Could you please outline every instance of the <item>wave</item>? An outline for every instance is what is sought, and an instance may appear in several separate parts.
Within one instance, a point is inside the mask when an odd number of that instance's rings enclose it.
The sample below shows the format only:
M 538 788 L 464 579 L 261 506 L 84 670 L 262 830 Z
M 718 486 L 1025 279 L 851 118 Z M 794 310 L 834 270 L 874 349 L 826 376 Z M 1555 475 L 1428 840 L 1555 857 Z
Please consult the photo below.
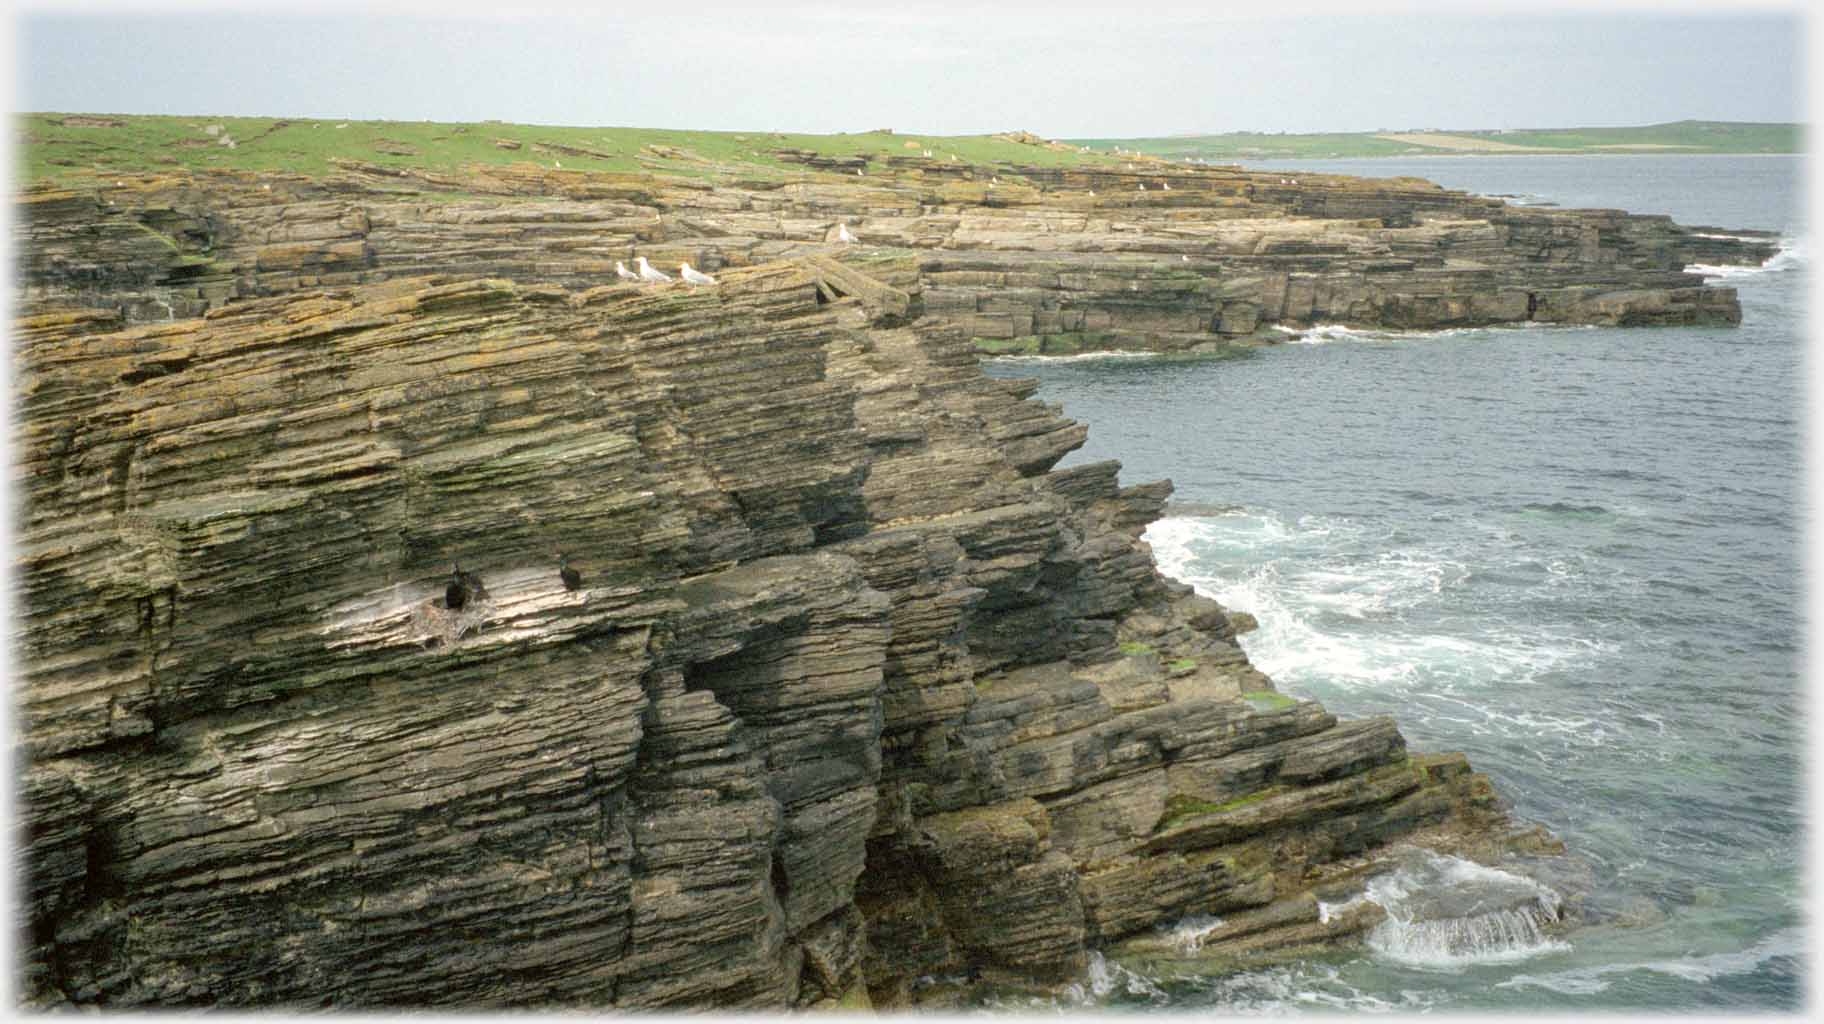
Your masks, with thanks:
M 1511 206 L 1524 207 L 1557 207 L 1559 203 L 1542 194 L 1524 192 L 1522 193 L 1473 193 L 1479 197 L 1499 199 Z
M 1220 1012 L 1285 1016 L 1290 1011 L 1391 1013 L 1395 1012 L 1423 1012 L 1434 1008 L 1435 994 L 1407 988 L 1399 990 L 1395 999 L 1372 994 L 1344 980 L 1336 965 L 1308 962 L 1294 966 L 1276 966 L 1205 979 L 1200 988 Z
M 1486 325 L 1431 329 L 1405 329 L 1382 327 L 1360 327 L 1331 323 L 1319 323 L 1303 328 L 1279 324 L 1272 325 L 1275 330 L 1292 335 L 1285 344 L 1298 345 L 1317 345 L 1338 342 L 1385 342 L 1445 338 L 1492 332 L 1523 330 L 1594 330 L 1593 325 L 1548 323 L 1537 321 L 1519 321 Z
M 1161 925 L 1156 929 L 1163 933 L 1169 944 L 1180 953 L 1188 955 L 1197 953 L 1202 949 L 1204 941 L 1225 923 L 1221 918 L 1206 914 L 1190 914 L 1169 925 Z
M 1423 850 L 1413 850 L 1398 869 L 1369 881 L 1363 898 L 1384 907 L 1389 917 L 1369 932 L 1365 943 L 1376 956 L 1418 969 L 1456 972 L 1473 965 L 1510 962 L 1570 949 L 1568 944 L 1548 936 L 1545 929 L 1560 919 L 1561 902 L 1557 893 L 1537 881 L 1459 858 Z
M 1101 1001 L 1120 989 L 1127 994 L 1162 1001 L 1167 997 L 1164 991 L 1149 978 L 1118 963 L 1112 963 L 1099 951 L 1092 951 L 1089 956 L 1083 982 L 1069 986 L 1064 992 L 1061 1001 L 1071 1004 L 1083 1005 Z
M 1159 358 L 1163 353 L 1146 351 L 1100 350 L 1089 352 L 1066 355 L 1038 355 L 1016 354 L 990 355 L 982 357 L 1000 363 L 1016 363 L 1046 364 L 1069 363 L 1122 359 L 1150 359 Z
M 1764 274 L 1804 269 L 1809 263 L 1809 245 L 1805 238 L 1781 238 L 1779 242 L 1779 249 L 1772 257 L 1758 265 L 1727 265 L 1689 264 L 1683 268 L 1686 273 L 1700 274 L 1707 279 L 1735 279 L 1757 277 Z M 1706 237 L 1728 237 L 1724 236 L 1701 236 Z
M 1447 732 L 1540 739 L 1586 748 L 1602 747 L 1627 726 L 1605 716 L 1530 709 L 1488 695 L 1516 685 L 1532 685 L 1611 650 L 1615 639 L 1591 634 L 1587 621 L 1515 620 L 1511 603 L 1608 584 L 1581 563 L 1548 562 L 1528 548 L 1471 539 L 1457 542 L 1403 541 L 1347 519 L 1307 515 L 1291 522 L 1275 514 L 1245 511 L 1214 517 L 1171 517 L 1154 522 L 1144 535 L 1162 572 L 1226 606 L 1253 615 L 1259 626 L 1238 639 L 1252 663 L 1288 693 L 1344 703 L 1402 701 L 1409 723 L 1425 728 L 1449 723 Z
M 1546 502 L 1531 502 L 1520 505 L 1514 510 L 1518 515 L 1559 520 L 1569 520 L 1585 522 L 1605 521 L 1622 518 L 1630 513 L 1618 511 L 1599 504 L 1583 504 L 1561 501 Z
M 1639 971 L 1669 976 L 1695 982 L 1707 982 L 1723 976 L 1750 974 L 1769 961 L 1781 957 L 1799 958 L 1805 956 L 1805 943 L 1801 928 L 1793 927 L 1775 932 L 1745 950 L 1703 955 L 1690 955 L 1675 959 L 1597 965 L 1542 974 L 1519 974 L 1496 984 L 1496 988 L 1540 988 L 1571 995 L 1588 995 L 1603 992 L 1611 986 L 1610 977 Z

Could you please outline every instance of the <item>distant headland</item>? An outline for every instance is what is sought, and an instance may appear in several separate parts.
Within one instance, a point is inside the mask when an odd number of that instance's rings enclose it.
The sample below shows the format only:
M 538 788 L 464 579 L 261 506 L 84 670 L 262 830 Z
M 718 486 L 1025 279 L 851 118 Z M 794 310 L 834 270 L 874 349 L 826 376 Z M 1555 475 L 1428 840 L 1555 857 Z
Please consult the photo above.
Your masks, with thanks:
M 1077 139 L 1067 141 L 1099 151 L 1120 147 L 1121 152 L 1175 159 L 1199 159 L 1225 162 L 1267 159 L 1309 159 L 1459 155 L 1593 155 L 1634 154 L 1695 155 L 1742 154 L 1796 154 L 1804 151 L 1801 124 L 1683 120 L 1646 126 L 1470 130 L 1427 128 L 1390 129 L 1372 132 L 1299 134 L 1248 132 L 1178 135 L 1165 137 Z

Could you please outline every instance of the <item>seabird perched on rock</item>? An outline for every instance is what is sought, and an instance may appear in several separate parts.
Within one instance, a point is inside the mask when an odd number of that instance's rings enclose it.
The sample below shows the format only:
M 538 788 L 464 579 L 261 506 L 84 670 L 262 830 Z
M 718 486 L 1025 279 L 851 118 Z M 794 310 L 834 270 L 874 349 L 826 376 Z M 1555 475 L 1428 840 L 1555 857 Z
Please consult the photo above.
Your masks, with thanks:
M 624 261 L 616 261 L 615 267 L 617 276 L 620 280 L 633 281 L 637 281 L 640 279 L 638 275 L 628 270 L 624 265 Z
M 640 256 L 636 258 L 639 268 L 639 277 L 644 281 L 657 283 L 672 281 L 671 276 L 652 267 L 645 256 Z
M 446 587 L 445 600 L 445 607 L 451 610 L 458 610 L 464 607 L 470 595 L 464 579 L 465 575 L 457 563 L 453 563 L 453 567 L 450 581 Z
M 856 171 L 857 176 L 865 176 L 863 171 L 861 168 L 857 168 Z
M 845 223 L 839 223 L 838 241 L 842 243 L 852 243 L 857 240 L 849 231 Z
M 469 597 L 482 600 L 486 600 L 488 596 L 486 589 L 478 575 L 472 572 L 461 570 L 453 564 L 454 577 L 465 589 Z
M 567 591 L 575 591 L 580 587 L 581 581 L 580 571 L 568 565 L 566 553 L 559 553 L 559 575 Z
M 1170 190 L 1169 182 L 1164 182 L 1166 183 L 1162 183 L 1162 189 L 1168 191 Z
M 1144 183 L 1140 183 L 1138 187 L 1138 191 L 1146 191 L 1146 187 Z
M 712 277 L 695 270 L 687 263 L 680 263 L 680 272 L 684 280 L 691 285 L 716 285 L 716 280 Z

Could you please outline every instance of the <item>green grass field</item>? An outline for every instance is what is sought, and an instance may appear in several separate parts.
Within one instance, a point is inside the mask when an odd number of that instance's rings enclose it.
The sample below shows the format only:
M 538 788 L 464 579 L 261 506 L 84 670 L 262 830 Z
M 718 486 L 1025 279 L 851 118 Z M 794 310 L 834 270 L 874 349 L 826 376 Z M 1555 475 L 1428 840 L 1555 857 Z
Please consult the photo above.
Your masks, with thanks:
M 14 117 L 20 140 L 17 175 L 26 181 L 64 181 L 121 172 L 221 169 L 326 174 L 332 157 L 387 166 L 450 170 L 466 165 L 530 163 L 581 170 L 631 172 L 647 170 L 701 176 L 729 171 L 745 175 L 779 177 L 805 169 L 774 156 L 779 149 L 803 149 L 834 157 L 867 156 L 871 165 L 890 156 L 920 156 L 928 148 L 939 161 L 953 156 L 972 164 L 1018 163 L 1045 167 L 1114 160 L 1111 156 L 1082 154 L 990 136 L 900 135 L 884 131 L 833 135 L 566 127 L 486 122 L 477 124 L 323 119 L 30 113 Z M 235 141 L 232 148 L 218 141 L 225 136 Z
M 1803 138 L 1801 125 L 1697 121 L 1681 121 L 1641 127 L 1547 129 L 1502 131 L 1450 130 L 1420 133 L 1409 139 L 1389 139 L 1386 135 L 1414 135 L 1398 129 L 1380 133 L 1285 134 L 1240 133 L 1141 139 L 1079 139 L 1066 141 L 1101 151 L 1121 149 L 1171 159 L 1197 158 L 1226 162 L 1256 159 L 1308 159 L 1438 155 L 1483 155 L 1533 150 L 1566 153 L 1662 152 L 1692 154 L 1803 153 Z
M 1280 158 L 1308 159 L 1484 152 L 1479 146 L 1500 147 L 1499 152 L 1801 153 L 1801 126 L 1687 121 L 1648 127 L 1445 133 L 1394 141 L 1371 133 L 1298 135 L 1236 134 L 1143 139 L 1083 139 L 1058 147 L 1017 141 L 1005 135 L 962 136 L 903 135 L 885 131 L 829 135 L 526 125 L 490 121 L 476 124 L 324 119 L 31 113 L 14 115 L 19 140 L 16 175 L 19 180 L 69 182 L 121 173 L 221 169 L 326 175 L 334 159 L 448 172 L 467 165 L 532 164 L 585 171 L 656 172 L 699 177 L 726 175 L 775 179 L 804 172 L 803 166 L 778 158 L 781 149 L 809 150 L 833 158 L 865 157 L 874 169 L 889 156 L 932 156 L 980 165 L 1024 164 L 1044 167 L 1122 163 L 1113 148 L 1171 159 L 1200 158 L 1221 163 Z

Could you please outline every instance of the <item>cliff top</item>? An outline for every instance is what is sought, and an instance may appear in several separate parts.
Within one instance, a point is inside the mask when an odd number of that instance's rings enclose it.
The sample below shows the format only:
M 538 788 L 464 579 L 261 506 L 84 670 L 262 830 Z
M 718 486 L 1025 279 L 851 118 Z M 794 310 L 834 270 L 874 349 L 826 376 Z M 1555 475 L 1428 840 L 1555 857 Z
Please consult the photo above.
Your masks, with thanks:
M 868 173 L 890 157 L 912 156 L 983 165 L 1001 163 L 1043 167 L 1111 164 L 1130 159 L 1049 142 L 1024 131 L 975 136 L 900 135 L 889 129 L 829 135 L 755 131 L 696 131 L 619 127 L 567 127 L 498 122 L 460 123 L 349 120 L 332 118 L 269 118 L 31 113 L 16 116 L 23 180 L 67 182 L 118 173 L 224 170 L 286 172 L 317 176 L 333 173 L 338 159 L 391 167 L 449 171 L 467 165 L 531 164 L 587 171 L 656 172 L 697 177 L 783 178 L 803 171 L 810 160 Z
M 1247 132 L 1155 138 L 1044 139 L 1023 130 L 967 137 L 896 133 L 891 129 L 825 135 L 761 131 L 701 131 L 624 127 L 553 126 L 486 121 L 477 123 L 262 117 L 170 116 L 44 112 L 15 115 L 23 181 L 68 183 L 115 174 L 187 170 L 269 171 L 326 177 L 342 160 L 402 169 L 449 171 L 470 165 L 522 164 L 597 172 L 652 172 L 699 178 L 782 180 L 807 169 L 875 172 L 892 157 L 921 157 L 979 165 L 1108 168 L 1140 159 L 1230 161 L 1275 158 L 1387 157 L 1429 155 L 1662 153 L 1666 154 L 1803 153 L 1801 125 L 1690 121 L 1635 127 L 1462 131 L 1420 129 L 1354 133 L 1270 134 Z

